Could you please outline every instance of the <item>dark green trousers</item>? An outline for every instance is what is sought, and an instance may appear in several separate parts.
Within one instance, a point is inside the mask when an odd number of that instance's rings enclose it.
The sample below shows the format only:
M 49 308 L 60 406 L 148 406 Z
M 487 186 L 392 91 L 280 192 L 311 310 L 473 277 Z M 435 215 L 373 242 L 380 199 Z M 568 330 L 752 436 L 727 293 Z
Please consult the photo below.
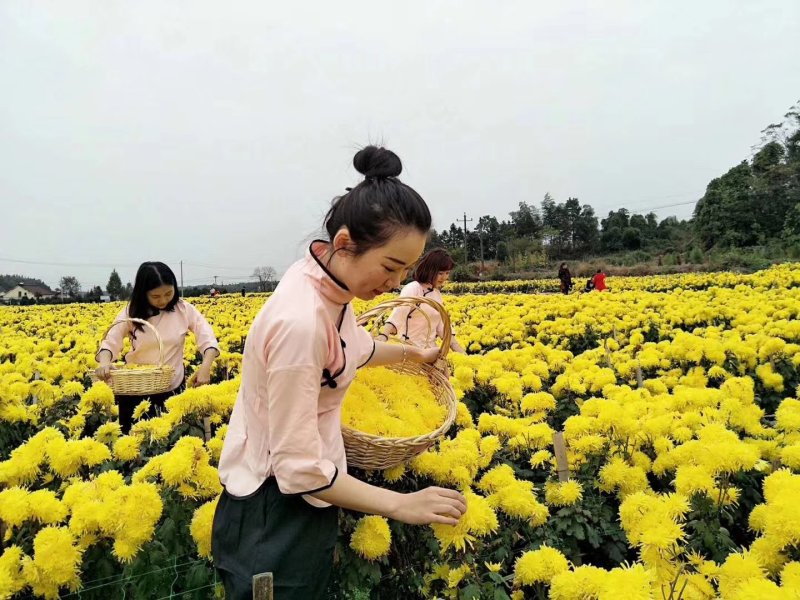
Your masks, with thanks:
M 214 564 L 225 587 L 226 600 L 252 600 L 252 576 L 269 571 L 274 574 L 274 600 L 324 600 L 333 562 L 333 554 L 338 532 L 338 508 L 332 507 L 321 509 L 310 506 L 301 496 L 288 496 L 281 493 L 274 477 L 269 477 L 257 491 L 247 497 L 236 497 L 224 491 L 217 505 L 212 528 L 212 553 Z

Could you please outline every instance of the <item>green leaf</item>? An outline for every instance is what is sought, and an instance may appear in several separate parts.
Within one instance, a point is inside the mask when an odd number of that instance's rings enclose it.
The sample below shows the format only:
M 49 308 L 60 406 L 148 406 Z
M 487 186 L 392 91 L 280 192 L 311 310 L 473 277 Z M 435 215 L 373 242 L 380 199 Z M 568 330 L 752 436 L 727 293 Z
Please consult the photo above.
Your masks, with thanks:
M 504 577 L 499 573 L 493 572 L 489 572 L 488 575 L 491 580 L 498 584 L 502 585 L 506 582 L 505 581 Z
M 579 540 L 583 540 L 586 538 L 585 533 L 583 527 L 577 524 L 575 524 L 572 528 L 571 530 L 575 538 Z
M 460 600 L 480 600 L 481 590 L 479 586 L 475 584 L 471 584 L 460 590 L 459 595 Z
M 495 588 L 494 593 L 494 600 L 510 600 L 510 597 L 503 588 Z

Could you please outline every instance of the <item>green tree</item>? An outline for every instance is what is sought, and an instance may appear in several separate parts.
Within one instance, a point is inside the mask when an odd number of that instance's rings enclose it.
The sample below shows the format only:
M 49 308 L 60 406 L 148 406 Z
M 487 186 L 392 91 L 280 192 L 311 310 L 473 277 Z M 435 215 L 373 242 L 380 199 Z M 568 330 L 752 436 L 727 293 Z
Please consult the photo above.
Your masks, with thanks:
M 596 250 L 599 244 L 599 238 L 598 221 L 593 208 L 590 205 L 586 204 L 582 206 L 580 213 L 573 226 L 574 244 L 574 251 L 584 253 L 590 253 Z
M 519 211 L 512 211 L 510 214 L 515 230 L 516 236 L 532 240 L 540 236 L 542 228 L 542 221 L 538 210 L 535 205 L 530 205 L 525 202 L 519 202 Z
M 781 122 L 771 124 L 763 130 L 760 144 L 756 146 L 752 160 L 742 162 L 708 184 L 705 194 L 697 203 L 694 213 L 694 233 L 706 249 L 713 247 L 737 247 L 765 244 L 780 237 L 794 243 L 797 217 L 794 209 L 800 201 L 800 101 L 785 114 Z
M 78 280 L 75 276 L 65 276 L 61 278 L 60 283 L 61 290 L 63 294 L 68 296 L 71 298 L 76 298 L 81 290 L 81 285 Z
M 604 232 L 612 228 L 616 228 L 623 230 L 630 225 L 630 213 L 626 208 L 622 208 L 616 211 L 610 211 L 607 218 L 601 221 L 601 231 Z
M 759 225 L 762 243 L 779 235 L 783 229 L 787 215 L 793 207 L 795 198 L 794 190 L 791 184 L 792 174 L 792 165 L 786 161 L 786 149 L 780 144 L 776 142 L 771 142 L 766 145 L 753 157 L 751 169 L 753 177 L 752 185 L 753 203 L 756 210 L 755 218 Z
M 614 252 L 622 250 L 623 246 L 623 233 L 624 229 L 620 227 L 614 226 L 615 227 L 605 228 L 600 237 L 601 247 L 604 251 L 609 251 Z
M 106 291 L 112 300 L 117 300 L 121 298 L 123 289 L 122 283 L 120 278 L 115 268 L 111 273 L 106 287 Z
M 634 214 L 630 216 L 629 223 L 629 227 L 636 229 L 641 232 L 646 232 L 648 228 L 648 224 L 646 219 L 643 215 L 639 214 Z
M 625 229 L 622 233 L 622 246 L 628 250 L 634 250 L 642 248 L 642 235 L 641 230 L 632 226 Z
M 501 241 L 497 243 L 496 255 L 496 259 L 502 263 L 506 263 L 509 257 L 508 245 L 505 241 Z
M 743 161 L 738 165 L 731 169 L 724 175 L 711 181 L 708 185 L 705 194 L 697 203 L 694 213 L 694 220 L 696 233 L 706 249 L 716 246 L 728 247 L 753 245 L 759 240 L 760 234 L 759 227 L 753 216 L 757 213 L 752 192 L 752 172 L 748 161 Z
M 496 217 L 489 215 L 485 215 L 480 217 L 475 228 L 475 232 L 478 238 L 477 249 L 478 258 L 480 258 L 480 250 L 482 244 L 483 252 L 483 258 L 488 258 L 495 257 L 497 253 L 497 245 L 502 239 L 502 228 Z
M 87 299 L 97 302 L 100 301 L 101 295 L 102 297 L 103 291 L 100 286 L 94 286 L 87 294 Z

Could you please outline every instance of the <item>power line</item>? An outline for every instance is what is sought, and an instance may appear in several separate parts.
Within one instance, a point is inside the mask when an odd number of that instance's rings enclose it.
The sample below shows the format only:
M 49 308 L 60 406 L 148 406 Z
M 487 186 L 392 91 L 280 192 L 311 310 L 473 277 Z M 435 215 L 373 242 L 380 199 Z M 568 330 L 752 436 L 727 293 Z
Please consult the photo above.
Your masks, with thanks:
M 0 257 L 0 262 L 16 263 L 43 266 L 75 267 L 94 268 L 111 268 L 134 267 L 139 267 L 141 263 L 99 263 L 75 262 L 38 261 L 5 257 Z M 184 265 L 196 267 L 222 270 L 241 271 L 245 269 L 242 266 L 236 267 L 230 267 L 210 265 L 183 261 Z
M 110 268 L 123 267 L 138 267 L 140 264 L 126 263 L 81 263 L 59 262 L 35 261 L 20 259 L 15 259 L 4 257 L 0 257 L 0 262 L 5 262 L 26 264 L 46 266 L 86 267 Z
M 653 200 L 659 200 L 689 196 L 689 195 L 694 196 L 698 193 L 694 190 L 683 192 L 663 195 L 653 196 L 639 197 L 636 201 L 636 203 L 646 203 Z
M 694 200 L 683 202 L 657 206 L 638 206 L 624 205 L 617 209 L 612 209 L 612 211 L 624 209 L 629 210 L 630 213 L 641 214 L 650 211 L 654 211 L 673 207 L 693 205 L 700 201 L 699 200 Z M 599 211 L 604 209 L 598 209 Z
M 686 202 L 678 203 L 673 204 L 647 208 L 647 210 L 656 210 L 680 206 L 691 205 L 696 204 L 699 200 L 694 200 Z
M 218 279 L 231 281 L 235 280 L 239 280 L 239 281 L 253 278 L 253 275 L 226 275 L 225 277 L 209 275 L 204 277 L 191 278 L 183 280 L 188 284 L 197 283 L 203 283 L 207 282 L 214 283 L 213 281 L 215 277 Z
M 210 269 L 227 270 L 239 271 L 242 270 L 242 267 L 231 267 L 212 265 L 197 263 L 188 262 L 184 261 L 184 265 Z

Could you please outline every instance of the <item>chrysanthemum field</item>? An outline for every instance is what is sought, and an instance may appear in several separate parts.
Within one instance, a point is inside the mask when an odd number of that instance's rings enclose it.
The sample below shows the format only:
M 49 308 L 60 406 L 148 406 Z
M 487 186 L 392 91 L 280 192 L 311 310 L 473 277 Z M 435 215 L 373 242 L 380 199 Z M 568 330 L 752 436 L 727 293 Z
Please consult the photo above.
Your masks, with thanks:
M 467 355 L 451 355 L 452 382 L 460 401 L 457 422 L 443 441 L 408 464 L 385 472 L 357 473 L 372 483 L 407 492 L 432 484 L 461 488 L 468 499 L 468 510 L 459 526 L 413 527 L 343 512 L 331 598 L 522 598 L 562 600 L 800 599 L 800 376 L 800 265 L 781 265 L 749 276 L 729 273 L 609 279 L 611 293 L 552 294 L 554 281 L 453 284 L 444 299 Z M 120 436 L 111 389 L 88 379 L 100 336 L 121 307 L 120 303 L 0 308 L 0 598 L 218 598 L 223 595 L 210 562 L 210 524 L 220 487 L 215 469 L 236 395 L 244 337 L 266 296 L 191 299 L 213 326 L 222 347 L 212 385 L 186 391 L 170 400 L 162 417 L 137 420 L 129 436 Z M 558 478 L 553 442 L 556 432 L 564 432 L 569 479 Z M 184 355 L 188 365 L 200 363 L 192 341 Z

